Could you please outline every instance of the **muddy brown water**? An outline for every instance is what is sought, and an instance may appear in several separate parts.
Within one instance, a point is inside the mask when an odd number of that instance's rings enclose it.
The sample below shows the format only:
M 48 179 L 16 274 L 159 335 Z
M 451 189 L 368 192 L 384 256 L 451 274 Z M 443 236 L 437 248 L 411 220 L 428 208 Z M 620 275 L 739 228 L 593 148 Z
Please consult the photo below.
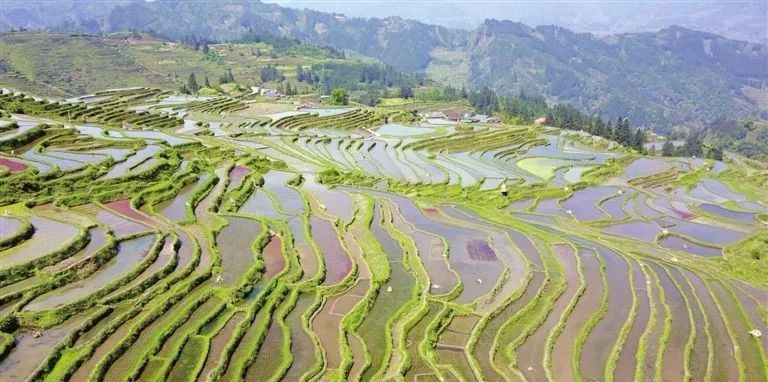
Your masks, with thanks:
M 367 291 L 369 287 L 369 280 L 359 280 L 357 284 L 350 290 L 342 294 L 329 297 L 321 309 L 313 319 L 311 325 L 312 330 L 317 336 L 326 357 L 328 369 L 334 369 L 339 367 L 341 359 L 339 344 L 340 338 L 340 324 L 342 317 L 346 314 L 353 308 L 356 303 L 360 301 Z M 347 304 L 336 304 L 340 301 L 343 301 L 345 297 L 350 300 Z
M 498 380 L 503 377 L 495 370 L 491 356 L 496 336 L 506 322 L 517 313 L 532 300 L 543 285 L 546 277 L 544 273 L 535 271 L 521 296 L 506 306 L 496 315 L 488 320 L 480 332 L 475 347 L 473 351 L 473 355 L 478 362 L 481 372 L 486 380 Z
M 183 187 L 176 196 L 160 203 L 154 207 L 155 210 L 172 222 L 180 222 L 188 220 L 187 211 L 187 204 L 192 193 L 210 179 L 211 175 L 209 174 L 203 174 L 198 180 Z
M 272 192 L 279 204 L 281 211 L 290 214 L 299 214 L 305 211 L 306 207 L 303 199 L 299 192 L 287 186 L 285 183 L 298 175 L 295 173 L 272 170 L 263 175 L 264 179 L 264 188 Z
M 93 204 L 88 204 L 73 208 L 77 211 L 92 215 L 95 217 L 98 222 L 110 228 L 117 238 L 125 237 L 152 230 L 148 225 L 142 224 L 119 215 L 116 213 Z
M 353 265 L 352 261 L 347 253 L 341 245 L 338 235 L 331 222 L 314 216 L 310 217 L 310 229 L 312 238 L 318 246 L 325 261 L 326 271 L 325 279 L 322 285 L 333 285 L 339 283 L 351 272 Z
M 544 355 L 547 350 L 547 343 L 550 333 L 560 321 L 561 317 L 565 310 L 572 302 L 580 287 L 580 279 L 575 251 L 569 244 L 555 244 L 553 248 L 554 255 L 563 266 L 566 285 L 566 289 L 555 302 L 547 317 L 541 325 L 516 351 L 518 368 L 528 381 L 546 381 L 547 377 L 544 368 Z
M 696 273 L 682 268 L 681 271 L 691 282 L 694 292 L 698 296 L 703 308 L 703 312 L 707 317 L 710 328 L 707 333 L 711 336 L 713 343 L 713 368 L 712 381 L 738 380 L 738 372 L 732 340 L 725 326 L 725 323 L 720 312 L 713 299 L 713 296 L 703 280 Z
M 745 293 L 738 289 L 731 288 L 746 311 L 751 324 L 750 328 L 754 328 L 764 333 L 768 333 L 768 326 L 766 323 L 767 319 L 762 316 L 759 310 L 758 302 Z M 768 336 L 764 335 L 760 337 L 759 341 L 762 345 L 764 351 L 768 354 Z
M 354 212 L 354 204 L 348 193 L 327 187 L 318 183 L 311 178 L 307 179 L 303 187 L 315 196 L 321 203 L 327 213 L 340 218 L 345 221 L 348 221 L 352 219 Z
M 21 229 L 22 225 L 22 220 L 13 217 L 7 216 L 0 216 L 0 239 L 5 239 L 14 236 Z
M 628 264 L 624 258 L 615 252 L 605 247 L 597 246 L 598 254 L 602 257 L 605 267 L 608 294 L 607 309 L 604 316 L 591 330 L 584 344 L 580 362 L 582 376 L 587 380 L 600 380 L 604 375 L 604 368 L 613 349 L 622 328 L 628 318 L 633 299 L 631 289 Z
M 718 257 L 722 256 L 722 249 L 713 247 L 707 247 L 692 242 L 686 239 L 675 236 L 667 236 L 658 240 L 659 245 L 664 248 L 676 250 L 688 253 L 693 255 L 705 257 Z
M 306 218 L 302 215 L 290 217 L 287 221 L 293 240 L 293 245 L 299 256 L 299 262 L 302 272 L 301 282 L 312 278 L 317 274 L 318 268 L 318 259 L 313 247 L 310 245 L 305 232 L 305 228 L 308 224 Z
M 600 208 L 608 214 L 612 219 L 616 220 L 620 220 L 626 217 L 626 213 L 623 208 L 624 203 L 631 194 L 627 192 L 623 192 L 623 193 L 615 197 L 610 198 L 606 200 L 600 204 Z
M 308 371 L 318 358 L 318 353 L 321 349 L 317 349 L 309 334 L 303 326 L 302 317 L 314 303 L 315 297 L 315 292 L 309 292 L 300 295 L 293 310 L 286 316 L 286 324 L 290 328 L 291 344 L 290 352 L 293 359 L 291 364 L 285 375 L 284 380 L 289 381 L 295 381 Z
M 416 218 L 420 225 L 425 231 L 434 233 L 448 240 L 450 254 L 448 260 L 459 275 L 464 288 L 461 294 L 456 299 L 456 303 L 467 303 L 473 301 L 491 291 L 501 274 L 503 267 L 499 266 L 498 258 L 493 254 L 492 259 L 476 261 L 471 258 L 471 254 L 466 250 L 472 246 L 470 240 L 486 241 L 488 236 L 482 231 L 465 228 L 450 220 L 437 208 L 424 208 L 423 213 L 423 218 Z
M 694 381 L 704 380 L 706 375 L 709 353 L 707 342 L 709 334 L 705 324 L 703 313 L 696 299 L 695 292 L 691 287 L 688 280 L 678 268 L 670 267 L 669 271 L 677 282 L 689 303 L 691 311 L 691 316 L 694 321 L 695 336 L 689 365 L 691 376 Z
M 686 236 L 703 243 L 707 243 L 717 246 L 730 244 L 735 242 L 742 238 L 745 234 L 744 233 L 718 227 L 667 217 L 666 218 L 656 219 L 655 222 L 661 226 L 666 228 L 671 232 Z
M 98 271 L 88 277 L 38 297 L 25 307 L 25 310 L 36 311 L 51 309 L 75 301 L 88 295 L 128 273 L 146 257 L 156 240 L 155 235 L 147 235 L 118 243 L 118 251 L 115 257 L 102 266 Z
M 352 359 L 353 363 L 349 373 L 348 380 L 360 380 L 362 377 L 363 368 L 366 362 L 365 350 L 363 342 L 357 337 L 353 336 L 346 336 L 352 355 Z
M 552 375 L 555 380 L 566 381 L 575 380 L 572 367 L 570 362 L 573 358 L 573 346 L 581 329 L 587 321 L 599 308 L 603 294 L 606 293 L 600 272 L 600 264 L 595 253 L 591 250 L 583 248 L 578 248 L 577 253 L 582 263 L 582 270 L 586 284 L 584 292 L 566 321 L 563 330 L 556 340 L 552 352 L 552 359 L 561 361 L 554 361 L 552 365 Z
M 641 336 L 647 328 L 650 315 L 650 302 L 648 294 L 648 284 L 639 262 L 632 260 L 634 281 L 633 288 L 637 297 L 637 306 L 636 313 L 632 327 L 619 354 L 615 369 L 613 374 L 616 381 L 631 381 L 634 376 L 635 370 L 637 366 L 637 352 L 639 348 Z
M 399 213 L 393 213 L 393 225 L 400 231 L 411 237 L 416 245 L 419 257 L 427 272 L 431 282 L 430 294 L 443 294 L 452 290 L 459 281 L 451 270 L 449 264 L 450 260 L 444 257 L 446 248 L 439 233 L 429 229 L 431 223 L 412 200 L 401 196 L 384 192 L 351 188 L 352 187 L 340 187 L 340 190 L 364 192 L 380 199 L 387 199 L 396 206 Z
M 266 192 L 261 189 L 256 189 L 248 198 L 244 204 L 241 207 L 239 211 L 245 213 L 268 218 L 279 218 L 283 216 L 279 213 L 278 213 L 272 201 L 269 197 Z
M 223 351 L 233 334 L 238 325 L 245 317 L 244 313 L 238 312 L 233 315 L 222 329 L 211 338 L 209 350 L 204 364 L 202 369 L 198 375 L 197 380 L 199 382 L 208 380 L 209 375 L 219 363 Z
M 446 347 L 438 344 L 436 348 L 437 357 L 439 363 L 452 365 L 459 374 L 460 378 L 459 380 L 469 382 L 478 381 L 473 373 L 465 350 L 461 347 Z
M 504 263 L 508 272 L 507 280 L 499 291 L 489 301 L 481 303 L 477 308 L 481 311 L 493 309 L 522 287 L 527 270 L 521 246 L 519 249 L 512 238 L 513 234 L 526 250 L 536 250 L 531 243 L 521 234 L 505 227 L 499 226 L 484 222 L 476 217 L 472 212 L 459 206 L 445 205 L 440 208 L 446 215 L 463 222 L 471 223 L 473 227 L 477 227 L 488 233 L 493 250 Z M 527 256 L 534 256 L 538 261 L 538 253 L 531 253 Z M 526 247 L 526 240 L 531 247 Z
M 38 216 L 33 216 L 28 219 L 35 230 L 33 236 L 19 245 L 0 252 L 0 269 L 6 269 L 16 265 L 42 257 L 50 253 L 76 237 L 78 233 L 78 229 L 76 226 L 50 219 Z
M 426 338 L 426 331 L 430 324 L 437 316 L 441 312 L 442 308 L 441 304 L 433 301 L 428 303 L 426 308 L 427 310 L 423 317 L 409 330 L 406 336 L 406 347 L 411 364 L 411 366 L 404 374 L 404 378 L 408 381 L 413 381 L 436 380 L 436 378 L 430 379 L 425 376 L 434 375 L 434 372 L 427 362 L 422 358 L 418 351 L 419 344 Z
M 59 271 L 67 268 L 85 259 L 89 258 L 98 250 L 106 244 L 107 240 L 107 233 L 105 229 L 97 226 L 89 229 L 88 233 L 90 240 L 86 246 L 75 254 L 46 269 L 46 271 Z M 0 295 L 5 294 L 0 291 Z
M 467 381 L 476 381 L 476 377 L 470 365 L 469 355 L 466 350 L 472 329 L 481 318 L 472 314 L 471 316 L 454 316 L 451 321 L 438 338 L 438 342 L 436 346 L 436 351 L 439 363 L 443 363 L 452 365 L 460 375 L 462 380 Z
M 708 285 L 713 294 L 717 299 L 720 305 L 732 331 L 734 341 L 739 348 L 745 368 L 746 381 L 762 381 L 768 379 L 760 351 L 761 344 L 752 337 L 748 332 L 753 329 L 748 317 L 743 317 L 740 311 L 743 307 L 729 291 L 726 285 L 722 281 L 716 280 L 709 280 Z
M 252 245 L 256 238 L 262 231 L 262 223 L 257 220 L 242 217 L 228 216 L 226 218 L 229 224 L 221 230 L 216 240 L 221 258 L 221 285 L 233 285 L 239 281 L 255 263 L 255 255 L 252 248 Z
M 285 268 L 285 259 L 282 253 L 282 243 L 279 236 L 273 236 L 263 250 L 261 256 L 266 265 L 266 268 L 263 275 L 263 279 L 270 279 L 272 278 Z
M 138 221 L 150 226 L 158 226 L 157 222 L 147 215 L 138 211 L 132 207 L 130 199 L 125 199 L 123 200 L 116 201 L 105 204 L 105 207 L 117 213 Z
M 665 380 L 682 380 L 685 373 L 684 350 L 686 343 L 689 338 L 691 329 L 687 310 L 683 299 L 679 291 L 662 267 L 656 264 L 651 264 L 651 267 L 656 273 L 664 292 L 664 299 L 671 312 L 670 334 L 667 342 L 664 347 L 662 362 L 662 378 Z
M 276 373 L 283 359 L 282 342 L 283 336 L 288 334 L 283 332 L 278 323 L 277 318 L 274 314 L 266 334 L 254 361 L 247 369 L 245 381 L 266 381 Z
M 597 208 L 597 203 L 602 199 L 615 194 L 619 189 L 615 187 L 591 187 L 577 191 L 568 199 L 561 203 L 563 210 L 570 211 L 573 216 L 580 221 L 586 221 L 610 217 Z
M 374 210 L 374 219 L 371 225 L 371 230 L 388 258 L 391 271 L 390 279 L 381 285 L 373 305 L 357 331 L 361 336 L 371 357 L 371 365 L 362 373 L 362 380 L 371 380 L 385 361 L 384 354 L 388 341 L 393 341 L 387 338 L 387 322 L 394 313 L 410 300 L 416 283 L 414 276 L 406 269 L 403 263 L 403 250 L 395 240 L 380 226 L 381 208 L 377 203 Z
M 75 330 L 87 319 L 86 314 L 74 317 L 55 327 L 41 331 L 41 336 L 35 339 L 31 331 L 19 334 L 15 336 L 15 348 L 0 363 L 0 379 L 4 382 L 17 382 L 26 381 L 43 362 L 49 355 L 52 350 L 67 336 Z
M 653 243 L 658 235 L 662 233 L 661 229 L 655 224 L 643 221 L 632 221 L 634 222 L 622 223 L 609 226 L 602 230 L 606 233 L 626 238 Z

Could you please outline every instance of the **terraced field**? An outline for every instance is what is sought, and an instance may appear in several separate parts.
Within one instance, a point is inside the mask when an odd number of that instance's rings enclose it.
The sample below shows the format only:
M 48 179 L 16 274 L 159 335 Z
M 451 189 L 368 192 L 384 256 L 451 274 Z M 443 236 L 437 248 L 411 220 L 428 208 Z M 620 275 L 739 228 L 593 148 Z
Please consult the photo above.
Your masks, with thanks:
M 56 103 L 3 89 L 0 101 L 9 128 L 0 133 L 0 371 L 3 381 L 504 381 L 768 381 L 768 176 L 764 170 L 736 158 L 722 163 L 699 159 L 642 157 L 623 149 L 604 152 L 570 136 L 576 133 L 543 127 L 479 124 L 470 129 L 449 125 L 399 125 L 387 122 L 387 114 L 370 108 L 304 110 L 250 119 L 236 116 L 245 101 L 228 98 L 179 97 L 154 89 L 135 88 L 110 91 Z

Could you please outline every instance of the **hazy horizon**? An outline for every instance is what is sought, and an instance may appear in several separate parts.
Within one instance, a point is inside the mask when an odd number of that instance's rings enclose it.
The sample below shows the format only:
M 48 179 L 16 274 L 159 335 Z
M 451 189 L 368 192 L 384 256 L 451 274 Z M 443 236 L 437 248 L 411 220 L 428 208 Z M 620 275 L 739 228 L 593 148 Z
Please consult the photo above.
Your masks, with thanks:
M 265 0 L 264 2 L 295 8 L 306 8 L 319 11 L 340 13 L 353 17 L 383 17 L 397 16 L 453 28 L 473 29 L 488 18 L 516 21 L 531 25 L 542 25 L 555 24 L 580 32 L 587 32 L 601 35 L 615 33 L 655 31 L 673 25 L 677 25 L 692 29 L 719 34 L 729 38 L 764 43 L 768 42 L 768 2 L 750 1 L 690 1 L 660 2 L 656 1 L 636 2 L 596 0 L 592 1 L 537 1 L 515 0 L 475 0 L 469 1 L 441 0 L 415 3 L 402 0 L 351 1 L 347 0 Z

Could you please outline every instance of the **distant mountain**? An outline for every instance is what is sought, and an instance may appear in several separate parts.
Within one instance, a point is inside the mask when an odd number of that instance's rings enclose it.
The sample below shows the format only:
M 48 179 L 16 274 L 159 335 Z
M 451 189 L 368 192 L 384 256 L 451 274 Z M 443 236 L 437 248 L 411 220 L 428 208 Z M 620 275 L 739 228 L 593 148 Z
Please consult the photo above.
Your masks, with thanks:
M 255 1 L 230 1 L 188 2 L 176 0 L 106 2 L 70 0 L 51 2 L 40 2 L 39 6 L 30 7 L 25 0 L 6 0 L 7 13 L 3 13 L 0 23 L 4 29 L 24 27 L 28 29 L 50 28 L 55 31 L 113 32 L 129 30 L 153 31 L 165 37 L 179 39 L 192 35 L 221 41 L 236 40 L 248 32 L 277 34 L 307 42 L 325 44 L 338 49 L 349 49 L 381 60 L 399 69 L 407 71 L 418 71 L 424 69 L 431 60 L 430 51 L 436 46 L 448 46 L 467 45 L 468 31 L 450 29 L 395 17 L 386 19 L 366 18 L 348 18 L 343 15 L 287 8 Z M 88 12 L 94 3 L 103 4 L 100 13 Z M 46 17 L 60 7 L 64 16 Z
M 680 25 L 686 28 L 714 33 L 731 39 L 744 40 L 764 44 L 768 43 L 768 2 L 760 0 L 716 1 L 617 1 L 613 0 L 567 1 L 526 1 L 522 7 L 520 1 L 503 1 L 469 0 L 442 2 L 365 1 L 361 2 L 322 0 L 269 0 L 283 6 L 295 8 L 310 8 L 326 12 L 341 12 L 347 15 L 359 17 L 384 17 L 397 16 L 419 20 L 426 23 L 473 30 L 489 18 L 501 18 L 531 25 L 558 25 L 574 30 L 601 35 L 622 33 L 655 31 L 673 25 Z
M 768 117 L 759 105 L 768 95 L 768 49 L 758 44 L 731 40 L 712 34 L 671 26 L 654 33 L 625 33 L 600 37 L 555 26 L 530 27 L 516 22 L 487 20 L 474 31 L 448 28 L 400 18 L 355 18 L 305 9 L 301 10 L 250 1 L 187 2 L 178 0 L 100 2 L 75 0 L 64 0 L 55 2 L 6 0 L 0 22 L 2 28 L 49 28 L 62 31 L 112 32 L 132 29 L 153 32 L 172 39 L 184 39 L 192 35 L 220 41 L 237 40 L 250 33 L 269 33 L 354 51 L 378 59 L 403 71 L 415 72 L 424 71 L 436 78 L 473 87 L 489 86 L 503 94 L 543 94 L 548 100 L 569 103 L 591 113 L 601 112 L 608 117 L 629 116 L 634 124 L 662 128 L 677 124 L 701 125 L 721 114 L 733 117 Z
M 542 26 L 534 28 L 508 21 L 489 20 L 481 25 L 468 49 L 470 64 L 467 81 L 475 86 L 489 86 L 503 93 L 545 94 L 555 100 L 568 102 L 590 112 L 602 111 L 613 118 L 619 115 L 629 116 L 634 124 L 651 126 L 708 121 L 722 114 L 737 116 L 758 115 L 758 104 L 742 89 L 749 88 L 764 88 L 768 83 L 768 49 L 761 45 L 730 40 L 711 34 L 673 26 L 654 33 L 620 34 L 599 38 L 590 34 L 578 33 L 556 26 Z

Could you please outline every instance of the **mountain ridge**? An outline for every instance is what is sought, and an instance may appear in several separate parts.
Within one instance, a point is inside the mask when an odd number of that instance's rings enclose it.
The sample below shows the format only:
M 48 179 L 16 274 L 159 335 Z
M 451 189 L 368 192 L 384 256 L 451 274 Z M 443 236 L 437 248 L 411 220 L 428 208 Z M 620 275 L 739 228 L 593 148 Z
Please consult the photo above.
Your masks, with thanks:
M 251 33 L 268 33 L 355 52 L 372 57 L 405 72 L 426 72 L 436 63 L 435 50 L 457 53 L 460 59 L 446 63 L 442 70 L 454 75 L 461 84 L 472 88 L 491 87 L 501 94 L 541 94 L 550 101 L 569 103 L 589 113 L 603 113 L 608 117 L 629 116 L 637 125 L 664 129 L 674 125 L 703 125 L 721 115 L 742 118 L 768 119 L 767 113 L 759 107 L 759 99 L 768 96 L 768 48 L 759 44 L 731 39 L 674 25 L 655 32 L 634 32 L 600 36 L 553 25 L 530 26 L 514 21 L 488 19 L 473 31 L 443 27 L 401 17 L 373 18 L 347 17 L 341 14 L 290 8 L 259 2 L 233 1 L 193 4 L 169 0 L 152 1 L 125 1 L 115 2 L 111 9 L 96 9 L 91 2 L 72 2 L 64 14 L 51 18 L 52 30 L 108 33 L 129 30 L 151 31 L 165 37 L 180 40 L 190 35 L 221 41 L 236 41 Z M 28 27 L 35 27 L 34 20 L 47 20 L 33 14 L 48 15 L 45 2 L 35 2 L 24 10 Z M 13 14 L 23 2 L 9 1 L 9 14 Z M 7 16 L 0 24 L 4 28 L 10 25 Z

